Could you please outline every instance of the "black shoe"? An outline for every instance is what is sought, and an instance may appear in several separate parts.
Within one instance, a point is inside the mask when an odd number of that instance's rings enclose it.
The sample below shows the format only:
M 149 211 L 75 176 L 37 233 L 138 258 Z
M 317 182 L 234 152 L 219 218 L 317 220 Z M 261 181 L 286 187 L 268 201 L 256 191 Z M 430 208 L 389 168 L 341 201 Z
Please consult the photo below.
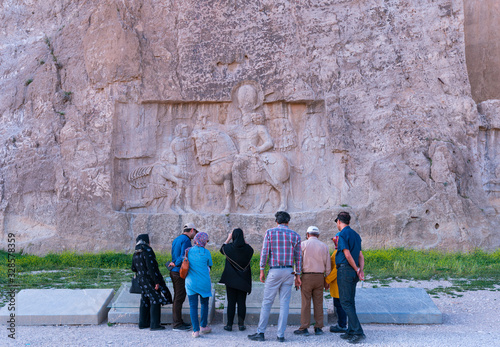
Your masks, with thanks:
M 264 334 L 265 333 L 254 333 L 256 334 L 248 335 L 248 337 L 249 339 L 255 341 L 265 341 Z
M 173 331 L 187 331 L 191 330 L 191 325 L 184 323 L 183 324 L 177 327 L 175 327 L 174 326 Z
M 228 331 L 232 331 L 232 326 L 230 325 L 226 325 L 225 327 L 224 325 L 224 330 Z
M 310 335 L 308 331 L 308 329 L 299 329 L 294 331 L 294 334 L 299 335 L 309 336 Z
M 321 335 L 323 334 L 323 330 L 320 328 L 314 328 L 315 334 L 316 335 Z
M 278 335 L 277 340 L 279 342 L 285 342 L 285 338 L 283 337 L 279 337 Z
M 139 329 L 145 329 L 150 328 L 150 326 L 139 326 Z
M 359 334 L 361 335 L 352 335 L 352 338 L 348 340 L 347 341 L 347 342 L 352 344 L 356 344 L 360 343 L 366 339 L 366 336 L 363 334 Z
M 341 340 L 342 339 L 347 340 L 351 339 L 354 335 L 352 335 L 348 333 L 344 333 L 340 335 Z
M 335 333 L 345 333 L 347 330 L 347 328 L 344 328 L 340 327 L 338 324 L 334 326 L 330 326 L 330 332 Z
M 151 331 L 165 330 L 166 329 L 165 327 L 160 325 L 160 326 L 150 328 Z
M 243 331 L 246 330 L 246 326 L 244 325 L 239 325 L 238 327 L 239 331 Z

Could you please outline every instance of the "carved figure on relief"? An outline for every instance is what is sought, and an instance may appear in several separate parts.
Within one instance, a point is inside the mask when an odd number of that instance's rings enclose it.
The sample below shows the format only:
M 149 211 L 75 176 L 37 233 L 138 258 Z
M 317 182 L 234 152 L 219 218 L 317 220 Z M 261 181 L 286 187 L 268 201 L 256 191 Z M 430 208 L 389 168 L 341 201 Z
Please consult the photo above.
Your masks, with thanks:
M 235 92 L 237 108 L 241 113 L 242 124 L 232 127 L 228 132 L 236 141 L 238 152 L 232 139 L 225 132 L 209 127 L 204 131 L 196 131 L 194 135 L 198 160 L 201 165 L 210 165 L 209 175 L 215 184 L 224 184 L 226 197 L 226 204 L 223 213 L 228 213 L 231 205 L 231 196 L 234 191 L 236 205 L 240 205 L 240 199 L 247 189 L 247 185 L 256 184 L 265 184 L 268 188 L 265 195 L 258 208 L 260 213 L 269 199 L 271 190 L 276 189 L 280 196 L 280 209 L 287 209 L 288 189 L 287 183 L 290 174 L 288 160 L 283 155 L 271 151 L 273 147 L 273 140 L 266 127 L 264 114 L 259 110 L 262 105 L 262 100 L 256 87 L 252 83 L 239 86 Z
M 243 114 L 243 127 L 239 129 L 235 136 L 238 142 L 240 150 L 232 167 L 235 198 L 236 204 L 239 204 L 241 196 L 246 192 L 247 185 L 256 184 L 266 184 L 268 187 L 265 197 L 258 208 L 260 213 L 263 209 L 265 204 L 269 199 L 272 188 L 276 189 L 280 196 L 280 210 L 286 210 L 287 206 L 288 192 L 288 187 L 287 183 L 290 173 L 290 167 L 287 159 L 282 154 L 270 151 L 273 147 L 273 142 L 266 127 L 262 125 L 264 117 L 259 113 L 249 114 Z
M 181 200 L 183 200 L 184 206 L 184 211 L 193 213 L 196 212 L 192 209 L 193 189 L 192 175 L 194 171 L 193 165 L 195 160 L 195 146 L 193 138 L 190 135 L 188 125 L 181 123 L 176 126 L 174 132 L 175 137 L 172 141 L 170 145 L 172 151 L 175 156 L 177 166 L 181 175 L 184 179 L 179 181 L 178 186 L 179 191 L 176 203 L 177 206 L 182 206 Z
M 274 145 L 274 148 L 279 151 L 285 152 L 297 147 L 297 137 L 290 121 L 286 118 L 278 118 L 271 121 L 271 128 L 277 139 Z
M 308 164 L 309 170 L 308 174 L 315 170 L 317 165 L 323 164 L 325 156 L 326 150 L 326 136 L 322 126 L 321 121 L 319 117 L 315 115 L 309 118 L 306 124 L 303 137 L 302 146 L 302 151 L 307 154 Z
M 209 120 L 209 116 L 207 113 L 203 112 L 199 112 L 197 117 L 195 126 L 193 132 L 194 133 L 195 133 L 199 131 L 210 129 L 218 129 L 218 126 L 214 123 Z
M 271 151 L 274 147 L 273 140 L 265 124 L 265 116 L 263 111 L 259 112 L 263 103 L 259 90 L 252 83 L 243 84 L 236 88 L 236 97 L 237 106 L 241 113 L 242 126 L 234 128 L 233 133 L 238 145 L 239 153 L 236 157 L 232 172 L 236 205 L 239 205 L 240 199 L 249 184 L 267 184 L 268 190 L 258 209 L 260 213 L 269 199 L 272 188 L 276 189 L 280 196 L 280 209 L 285 211 L 287 207 L 288 191 L 289 167 L 288 160 L 281 154 Z
M 143 190 L 141 198 L 136 200 L 126 200 L 122 206 L 125 211 L 132 209 L 150 207 L 154 209 L 152 212 L 161 212 L 165 210 L 171 209 L 175 212 L 179 212 L 179 207 L 173 204 L 174 201 L 179 201 L 179 195 L 182 187 L 184 187 L 187 177 L 183 171 L 179 166 L 172 164 L 176 161 L 170 149 L 163 152 L 159 161 L 151 165 L 139 167 L 130 172 L 128 176 L 128 181 L 134 188 Z
M 482 174 L 483 186 L 485 191 L 494 205 L 498 206 L 500 202 L 500 130 L 494 128 L 492 129 L 488 129 L 480 130 L 479 135 L 480 133 L 480 152 L 483 160 L 482 167 Z
M 224 209 L 222 213 L 229 213 L 231 205 L 231 198 L 233 190 L 232 179 L 232 167 L 237 151 L 232 139 L 224 132 L 212 129 L 207 129 L 194 132 L 193 136 L 195 140 L 196 154 L 196 158 L 201 166 L 209 165 L 208 176 L 214 184 L 223 185 L 226 200 Z
M 478 150 L 480 158 L 482 182 L 484 190 L 487 195 L 489 200 L 495 208 L 500 207 L 500 100 L 489 100 L 478 104 L 478 110 L 480 115 L 480 119 L 478 143 Z

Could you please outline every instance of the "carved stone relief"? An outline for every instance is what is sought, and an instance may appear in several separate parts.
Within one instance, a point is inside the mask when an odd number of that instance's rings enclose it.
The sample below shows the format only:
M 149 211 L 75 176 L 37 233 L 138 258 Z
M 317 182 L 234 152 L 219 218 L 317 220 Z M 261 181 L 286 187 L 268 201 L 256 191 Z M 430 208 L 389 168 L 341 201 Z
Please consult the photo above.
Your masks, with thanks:
M 335 134 L 330 133 L 325 123 L 324 104 L 316 102 L 287 103 L 279 101 L 265 104 L 261 86 L 252 81 L 244 81 L 234 87 L 231 96 L 231 102 L 216 102 L 166 103 L 150 102 L 139 105 L 120 104 L 116 107 L 114 142 L 114 174 L 113 205 L 116 210 L 143 213 L 268 213 L 280 209 L 292 211 L 297 210 L 316 210 L 326 208 L 337 202 L 344 183 L 343 178 L 344 152 L 340 157 L 332 152 L 337 152 L 330 144 L 330 140 Z
M 500 100 L 490 100 L 479 104 L 479 110 L 481 122 L 479 129 L 478 150 L 481 159 L 481 169 L 483 185 L 484 189 L 488 196 L 490 201 L 495 207 L 500 208 Z

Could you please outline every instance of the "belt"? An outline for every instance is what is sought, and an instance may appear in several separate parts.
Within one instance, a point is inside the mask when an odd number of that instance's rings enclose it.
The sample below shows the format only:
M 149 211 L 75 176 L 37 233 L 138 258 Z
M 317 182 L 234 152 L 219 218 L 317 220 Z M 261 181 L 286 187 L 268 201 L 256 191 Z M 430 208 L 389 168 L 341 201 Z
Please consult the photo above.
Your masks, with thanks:
M 302 272 L 302 274 L 319 274 L 324 275 L 324 273 L 320 272 Z
M 274 269 L 289 268 L 293 268 L 293 266 L 271 266 L 270 269 Z
M 349 266 L 351 265 L 343 263 L 341 264 L 337 264 L 336 267 L 337 269 L 341 267 Z

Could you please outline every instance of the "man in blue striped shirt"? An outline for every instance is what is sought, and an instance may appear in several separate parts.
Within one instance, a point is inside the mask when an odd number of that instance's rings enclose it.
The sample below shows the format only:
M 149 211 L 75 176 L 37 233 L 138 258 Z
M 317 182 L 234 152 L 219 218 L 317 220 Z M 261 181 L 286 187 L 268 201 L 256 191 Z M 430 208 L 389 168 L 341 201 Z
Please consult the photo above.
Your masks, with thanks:
M 257 333 L 248 336 L 249 339 L 256 341 L 265 341 L 264 333 L 268 323 L 271 307 L 278 292 L 280 297 L 280 309 L 277 338 L 278 342 L 284 342 L 284 333 L 286 328 L 292 287 L 295 281 L 295 286 L 300 287 L 301 283 L 300 274 L 302 267 L 301 239 L 299 235 L 288 227 L 290 216 L 286 211 L 278 211 L 275 215 L 277 227 L 267 230 L 264 238 L 260 262 L 260 278 L 261 282 L 265 283 L 263 299 Z M 267 280 L 266 281 L 264 270 L 267 262 L 269 262 L 269 271 Z

